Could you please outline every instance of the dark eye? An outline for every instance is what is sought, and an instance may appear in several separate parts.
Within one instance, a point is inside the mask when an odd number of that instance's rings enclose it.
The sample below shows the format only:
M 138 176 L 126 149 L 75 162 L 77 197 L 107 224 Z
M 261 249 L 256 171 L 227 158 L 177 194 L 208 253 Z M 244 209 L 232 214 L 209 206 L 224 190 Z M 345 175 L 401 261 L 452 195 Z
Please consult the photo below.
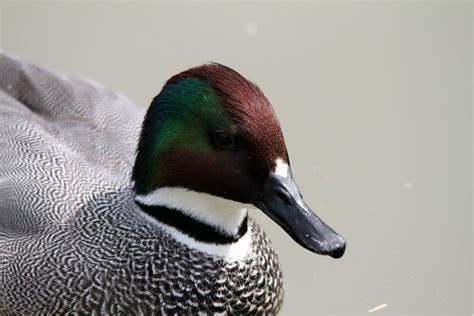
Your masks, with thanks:
M 218 130 L 214 132 L 214 141 L 217 146 L 218 147 L 223 149 L 227 148 L 232 145 L 233 141 L 232 136 L 225 132 L 221 130 Z

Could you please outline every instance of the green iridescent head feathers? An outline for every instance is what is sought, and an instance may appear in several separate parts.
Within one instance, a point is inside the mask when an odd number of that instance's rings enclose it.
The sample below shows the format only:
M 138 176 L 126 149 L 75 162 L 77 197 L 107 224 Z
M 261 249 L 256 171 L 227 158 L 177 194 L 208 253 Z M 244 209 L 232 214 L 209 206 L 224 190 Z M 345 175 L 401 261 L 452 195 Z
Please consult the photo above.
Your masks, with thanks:
M 230 68 L 217 64 L 209 64 L 187 70 L 170 78 L 159 95 L 155 97 L 145 117 L 132 176 L 135 183 L 136 193 L 142 195 L 162 186 L 182 187 L 240 201 L 248 201 L 274 166 L 277 157 L 288 161 L 286 148 L 278 121 L 270 103 L 258 87 Z M 216 146 L 215 135 L 224 135 L 232 145 L 224 148 Z
M 155 182 L 153 178 L 158 176 L 152 171 L 156 170 L 156 166 L 164 152 L 178 148 L 182 151 L 201 153 L 207 153 L 213 150 L 212 144 L 209 142 L 210 132 L 216 129 L 226 128 L 229 133 L 233 133 L 236 127 L 232 122 L 220 99 L 213 90 L 210 84 L 195 78 L 185 78 L 179 82 L 167 85 L 153 101 L 143 123 L 143 128 L 139 145 L 137 159 L 140 163 L 135 165 L 133 179 L 141 179 L 136 184 L 137 193 L 143 193 L 149 191 Z

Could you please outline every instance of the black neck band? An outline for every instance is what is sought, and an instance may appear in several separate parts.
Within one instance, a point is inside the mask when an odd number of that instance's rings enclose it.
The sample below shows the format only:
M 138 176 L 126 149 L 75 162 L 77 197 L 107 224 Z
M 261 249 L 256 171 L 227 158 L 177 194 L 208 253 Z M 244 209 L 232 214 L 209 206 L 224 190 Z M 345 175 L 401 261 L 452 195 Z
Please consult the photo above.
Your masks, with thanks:
M 145 205 L 137 201 L 134 202 L 146 213 L 159 221 L 176 229 L 198 241 L 217 244 L 226 244 L 233 243 L 240 239 L 247 231 L 247 226 L 248 216 L 245 216 L 236 235 L 229 235 L 211 226 L 196 220 L 182 213 L 181 211 L 172 209 L 162 206 L 153 206 Z

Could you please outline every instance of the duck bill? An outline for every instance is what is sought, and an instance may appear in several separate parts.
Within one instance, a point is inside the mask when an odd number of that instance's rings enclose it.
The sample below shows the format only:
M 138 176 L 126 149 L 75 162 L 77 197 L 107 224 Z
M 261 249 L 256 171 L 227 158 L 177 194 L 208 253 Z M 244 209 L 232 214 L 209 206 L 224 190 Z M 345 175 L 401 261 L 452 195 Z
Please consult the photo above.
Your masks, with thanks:
M 275 222 L 285 230 L 296 242 L 305 248 L 313 252 L 324 255 L 328 255 L 334 258 L 341 258 L 345 251 L 346 243 L 343 237 L 338 234 L 318 217 L 312 211 L 304 201 L 289 169 L 287 177 L 283 177 L 271 172 L 265 184 L 263 192 L 259 195 L 254 205 L 260 209 Z

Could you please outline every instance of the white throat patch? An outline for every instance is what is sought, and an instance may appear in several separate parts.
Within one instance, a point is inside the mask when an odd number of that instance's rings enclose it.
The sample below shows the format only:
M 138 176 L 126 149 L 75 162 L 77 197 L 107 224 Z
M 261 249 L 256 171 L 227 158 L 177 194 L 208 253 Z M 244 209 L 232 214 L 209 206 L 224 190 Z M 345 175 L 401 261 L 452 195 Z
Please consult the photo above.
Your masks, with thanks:
M 208 194 L 177 187 L 162 187 L 146 195 L 140 195 L 136 196 L 136 200 L 144 205 L 153 206 L 164 206 L 169 208 L 178 210 L 194 219 L 211 226 L 227 234 L 236 235 L 244 218 L 247 214 L 247 210 L 254 207 L 249 205 L 215 196 Z
M 254 208 L 251 204 L 246 204 L 199 192 L 177 187 L 164 187 L 155 190 L 146 195 L 137 195 L 136 200 L 141 203 L 148 206 L 162 206 L 179 211 L 184 214 L 198 221 L 211 226 L 229 235 L 236 235 L 244 218 L 247 216 L 248 210 Z M 223 245 L 211 244 L 198 241 L 170 226 L 160 223 L 165 227 L 167 231 L 179 241 L 191 247 L 210 254 L 235 258 L 243 256 L 250 243 L 250 232 L 248 232 L 236 242 L 228 245 Z M 148 215 L 147 219 L 159 222 Z

